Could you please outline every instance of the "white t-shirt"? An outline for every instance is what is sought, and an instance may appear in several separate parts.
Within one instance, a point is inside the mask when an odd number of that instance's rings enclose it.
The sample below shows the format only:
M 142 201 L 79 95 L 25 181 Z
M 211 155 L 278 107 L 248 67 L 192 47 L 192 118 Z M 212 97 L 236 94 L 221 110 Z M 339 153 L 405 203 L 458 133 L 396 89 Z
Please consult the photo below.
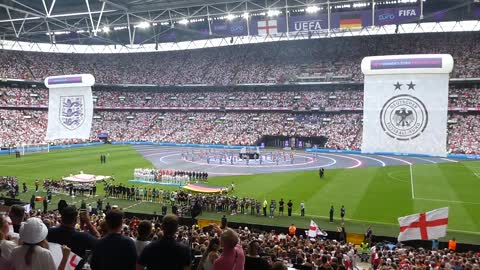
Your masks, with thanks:
M 12 241 L 2 240 L 0 242 L 1 257 L 0 258 L 0 269 L 5 270 L 3 269 L 7 270 L 11 269 L 10 259 L 12 250 L 17 246 L 15 242 Z
M 39 246 L 34 246 L 34 252 L 32 258 L 32 262 L 30 266 L 25 265 L 25 255 L 29 247 L 28 245 L 23 245 L 16 248 L 12 251 L 11 258 L 11 262 L 15 270 L 57 270 L 55 265 L 50 251 Z
M 141 241 L 134 239 L 135 246 L 136 248 L 137 254 L 139 257 L 141 253 L 145 247 L 146 246 L 151 242 L 149 241 Z
M 9 260 L 13 249 L 17 246 L 15 242 L 12 241 L 2 240 L 0 242 L 1 257 L 7 260 Z

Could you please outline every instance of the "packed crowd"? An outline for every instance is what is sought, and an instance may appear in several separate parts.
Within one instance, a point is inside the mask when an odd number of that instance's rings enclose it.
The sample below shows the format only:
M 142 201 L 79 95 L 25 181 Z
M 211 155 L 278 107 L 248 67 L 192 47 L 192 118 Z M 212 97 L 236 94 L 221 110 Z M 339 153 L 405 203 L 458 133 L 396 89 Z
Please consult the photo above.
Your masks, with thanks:
M 99 111 L 95 114 L 100 117 L 94 119 L 90 141 L 98 141 L 97 134 L 103 132 L 108 133 L 109 139 L 115 141 L 144 141 L 212 144 L 253 145 L 260 143 L 263 136 L 314 137 L 324 136 L 328 138 L 324 147 L 338 149 L 359 149 L 361 145 L 362 118 L 360 113 L 338 113 L 334 114 L 316 113 L 301 114 L 285 113 L 248 113 L 234 112 L 230 113 L 182 112 L 168 112 L 164 113 L 124 111 Z M 4 131 L 0 135 L 0 146 L 5 147 L 14 146 L 21 142 L 28 144 L 43 143 L 47 124 L 47 112 L 34 110 L 0 110 L 0 128 Z M 448 142 L 448 151 L 455 153 L 480 154 L 480 140 L 477 140 L 480 124 L 480 116 L 473 114 L 450 113 L 450 120 L 456 123 L 449 123 Z
M 451 121 L 457 121 L 449 125 L 448 142 L 449 140 L 449 151 L 454 153 L 475 154 L 480 154 L 480 139 L 478 135 L 480 131 L 480 115 L 476 114 L 472 115 L 456 114 L 451 117 Z
M 15 190 L 15 187 L 18 186 L 18 181 L 17 177 L 9 176 L 0 176 L 0 192 L 10 192 L 13 190 Z
M 23 206 L 13 205 L 7 216 L 0 217 L 0 266 L 1 270 L 20 269 L 53 270 L 57 269 L 64 270 L 67 262 L 77 269 L 91 269 L 95 270 L 112 269 L 123 270 L 148 269 L 251 270 L 285 270 L 289 267 L 306 270 L 342 270 L 355 269 L 361 253 L 366 252 L 367 258 L 373 269 L 461 269 L 478 270 L 480 261 L 479 254 L 472 252 L 462 253 L 446 249 L 428 249 L 406 247 L 399 244 L 395 245 L 373 244 L 371 248 L 357 250 L 353 244 L 337 239 L 311 238 L 294 229 L 287 234 L 272 231 L 268 232 L 246 228 L 229 228 L 226 219 L 220 225 L 212 224 L 201 229 L 196 226 L 179 226 L 178 217 L 172 214 L 166 215 L 162 219 L 140 220 L 136 217 L 126 218 L 116 205 L 98 214 L 89 215 L 71 206 L 63 205 L 59 211 L 51 211 L 43 214 L 35 211 L 25 214 Z M 54 246 L 62 245 L 61 251 L 54 251 Z
M 264 83 L 272 80 L 281 83 L 288 81 L 295 81 L 295 78 L 313 75 L 318 76 L 342 76 L 349 80 L 362 80 L 360 64 L 363 57 L 371 55 L 438 53 L 450 53 L 456 62 L 453 77 L 480 77 L 478 69 L 480 50 L 477 40 L 479 35 L 475 33 L 455 33 L 441 34 L 430 34 L 393 35 L 311 40 L 232 46 L 195 50 L 153 53 L 111 54 L 63 54 L 4 51 L 0 52 L 0 77 L 43 80 L 46 76 L 65 74 L 77 74 L 88 73 L 93 74 L 98 82 L 116 84 L 126 83 L 167 85 L 190 84 L 226 85 L 246 83 Z
M 349 88 L 341 89 L 337 87 L 333 89 L 313 89 L 309 87 L 296 86 L 294 90 L 285 89 L 267 90 L 205 90 L 199 89 L 194 91 L 174 90 L 150 91 L 138 89 L 126 91 L 118 89 L 104 88 L 94 89 L 95 105 L 97 109 L 108 108 L 124 109 L 130 107 L 148 108 L 152 107 L 175 108 L 183 108 L 187 107 L 200 109 L 207 108 L 213 109 L 224 108 L 277 108 L 286 109 L 306 108 L 310 109 L 314 108 L 332 110 L 342 110 L 363 109 L 363 90 L 358 88 Z M 44 107 L 48 105 L 48 90 L 41 88 L 22 88 L 0 87 L 0 106 L 19 106 Z M 479 105 L 480 95 L 480 89 L 474 87 L 470 88 L 462 88 L 452 87 L 449 92 L 449 107 L 471 107 L 475 108 Z

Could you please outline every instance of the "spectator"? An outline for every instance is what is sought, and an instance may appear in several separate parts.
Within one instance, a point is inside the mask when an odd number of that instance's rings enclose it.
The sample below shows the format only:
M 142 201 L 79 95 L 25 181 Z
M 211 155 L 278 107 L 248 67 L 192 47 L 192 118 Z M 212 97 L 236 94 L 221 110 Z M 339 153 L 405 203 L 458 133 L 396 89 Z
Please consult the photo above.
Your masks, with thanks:
M 272 265 L 271 270 L 288 270 L 288 268 L 283 262 L 277 261 L 279 262 L 276 262 Z
M 66 206 L 61 213 L 61 217 L 60 226 L 49 229 L 47 238 L 49 242 L 57 243 L 59 244 L 68 246 L 72 251 L 72 252 L 85 259 L 86 250 L 93 250 L 98 241 L 99 234 L 95 226 L 90 222 L 90 218 L 84 213 L 80 214 L 81 227 L 88 229 L 90 233 L 81 232 L 76 230 L 78 213 L 75 206 Z M 80 262 L 78 267 L 80 270 L 84 262 Z
M 215 261 L 214 266 L 214 270 L 243 270 L 245 265 L 245 257 L 243 249 L 239 243 L 239 239 L 237 233 L 231 229 L 227 228 L 221 234 L 220 240 L 223 250 L 219 259 Z
M 6 236 L 8 235 L 9 228 L 8 223 L 5 217 L 1 216 L 0 217 L 0 269 L 5 270 L 13 270 L 10 260 L 12 250 L 16 247 L 16 243 L 15 242 L 6 240 Z
M 218 238 L 212 238 L 210 241 L 208 246 L 206 250 L 203 254 L 198 266 L 197 270 L 213 270 L 214 268 L 213 269 L 214 262 L 218 259 L 220 254 L 219 255 L 220 242 Z
M 248 244 L 247 255 L 245 258 L 245 270 L 268 270 L 270 269 L 270 265 L 263 259 L 259 256 L 259 251 L 260 247 L 259 242 L 254 240 L 255 241 L 252 241 Z
M 137 252 L 137 256 L 140 256 L 141 252 L 143 251 L 144 247 L 148 245 L 150 242 L 149 238 L 152 231 L 152 224 L 150 221 L 144 220 L 138 224 L 137 232 L 138 230 L 138 235 L 136 239 L 134 240 Z
M 13 205 L 10 207 L 9 216 L 12 222 L 14 232 L 18 234 L 21 226 L 22 221 L 23 223 L 25 212 L 25 208 L 20 205 Z
M 169 214 L 163 217 L 161 226 L 163 233 L 163 237 L 159 240 L 151 243 L 144 248 L 139 258 L 137 266 L 137 270 L 141 270 L 145 268 L 153 270 L 158 269 L 185 270 L 191 269 L 191 252 L 189 247 L 175 241 L 174 237 L 178 227 L 178 217 L 175 215 Z
M 67 247 L 63 246 L 62 250 L 63 254 L 60 265 L 56 268 L 52 255 L 48 249 L 48 244 L 46 240 L 48 230 L 41 220 L 38 218 L 30 218 L 20 227 L 20 240 L 22 241 L 22 245 L 14 249 L 11 254 L 11 263 L 15 270 L 62 270 L 65 268 L 70 251 Z
M 110 269 L 121 270 L 133 270 L 135 267 L 137 257 L 135 245 L 132 239 L 129 238 L 122 235 L 123 223 L 124 216 L 122 211 L 114 209 L 107 213 L 105 219 L 108 230 L 108 234 L 103 238 L 98 241 L 92 254 L 91 265 L 92 270 L 106 270 Z

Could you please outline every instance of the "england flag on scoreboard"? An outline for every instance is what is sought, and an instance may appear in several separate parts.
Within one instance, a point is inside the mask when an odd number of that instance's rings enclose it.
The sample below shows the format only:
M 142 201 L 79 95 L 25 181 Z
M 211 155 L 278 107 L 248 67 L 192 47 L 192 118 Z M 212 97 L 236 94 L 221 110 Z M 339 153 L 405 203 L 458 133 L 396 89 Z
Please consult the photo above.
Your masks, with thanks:
M 400 227 L 400 232 L 398 237 L 398 241 L 419 240 L 425 240 L 438 239 L 442 237 L 445 237 L 447 229 L 448 223 L 448 219 L 449 207 L 436 209 L 425 213 L 419 213 L 411 215 L 398 218 L 398 220 Z
M 277 20 L 269 20 L 267 19 L 263 21 L 258 21 L 258 35 L 270 35 L 277 34 Z

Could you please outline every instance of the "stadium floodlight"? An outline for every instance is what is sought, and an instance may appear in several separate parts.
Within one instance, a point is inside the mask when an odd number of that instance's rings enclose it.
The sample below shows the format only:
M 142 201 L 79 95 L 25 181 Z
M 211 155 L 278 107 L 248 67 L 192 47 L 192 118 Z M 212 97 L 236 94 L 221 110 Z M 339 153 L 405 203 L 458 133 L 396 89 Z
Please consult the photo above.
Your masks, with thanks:
M 231 14 L 227 14 L 226 17 L 226 19 L 230 21 L 234 19 L 235 17 L 235 15 Z
M 320 9 L 320 7 L 316 6 L 309 6 L 305 9 L 306 13 L 315 13 L 319 11 Z
M 138 24 L 135 26 L 137 28 L 146 29 L 150 27 L 150 23 L 148 22 L 142 22 Z
M 178 23 L 184 25 L 186 25 L 190 22 L 186 19 L 181 19 L 183 20 L 178 21 Z
M 160 25 L 165 26 L 169 25 L 171 23 L 167 22 L 161 22 Z
M 267 13 L 268 16 L 271 17 L 277 16 L 281 14 L 281 11 L 277 10 L 268 10 Z
M 358 2 L 360 3 L 353 3 L 353 8 L 362 8 L 367 6 L 367 3 L 363 2 Z
M 244 12 L 242 15 L 242 16 L 244 19 L 248 19 L 250 15 L 249 14 L 248 12 Z
M 116 31 L 119 30 L 123 30 L 129 28 L 126 26 L 117 26 L 112 29 Z
M 104 26 L 102 29 L 102 32 L 105 33 L 109 33 L 110 32 L 110 28 L 108 26 Z

